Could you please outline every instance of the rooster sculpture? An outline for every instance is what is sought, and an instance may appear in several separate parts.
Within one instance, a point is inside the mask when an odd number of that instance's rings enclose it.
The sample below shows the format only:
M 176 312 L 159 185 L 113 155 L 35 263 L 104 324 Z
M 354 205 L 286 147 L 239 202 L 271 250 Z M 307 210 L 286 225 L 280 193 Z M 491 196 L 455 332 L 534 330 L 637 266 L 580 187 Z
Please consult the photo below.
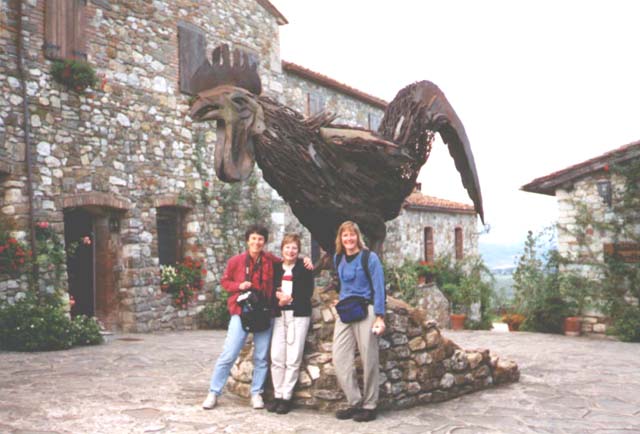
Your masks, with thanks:
M 357 221 L 373 250 L 380 252 L 386 233 L 385 222 L 397 216 L 406 197 L 412 192 L 420 169 L 428 158 L 435 133 L 439 133 L 447 145 L 456 167 L 479 216 L 484 221 L 481 192 L 474 160 L 463 125 L 439 88 L 429 81 L 417 82 L 402 89 L 388 106 L 377 132 L 331 124 L 335 116 L 325 113 L 307 118 L 270 98 L 262 96 L 256 61 L 245 53 L 235 50 L 231 53 L 225 44 L 213 50 L 212 62 L 204 62 L 192 78 L 197 95 L 189 111 L 194 122 L 217 121 L 217 133 L 214 164 L 217 177 L 224 182 L 237 182 L 248 178 L 256 161 L 263 173 L 264 178 L 290 206 L 294 214 L 326 252 L 333 253 L 337 228 L 345 220 Z

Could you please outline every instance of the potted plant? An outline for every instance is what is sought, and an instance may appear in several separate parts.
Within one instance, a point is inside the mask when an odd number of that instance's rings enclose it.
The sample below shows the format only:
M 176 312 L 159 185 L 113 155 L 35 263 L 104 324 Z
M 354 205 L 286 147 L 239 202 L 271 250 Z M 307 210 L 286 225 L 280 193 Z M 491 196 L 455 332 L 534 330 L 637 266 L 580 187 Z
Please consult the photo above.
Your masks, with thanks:
M 94 70 L 91 65 L 83 61 L 72 59 L 65 59 L 63 60 L 56 60 L 52 62 L 51 69 L 51 73 L 54 79 L 68 88 L 77 92 L 84 92 L 85 88 L 92 87 L 96 84 L 96 75 Z
M 416 267 L 416 270 L 419 284 L 432 283 L 434 280 L 435 275 L 435 271 L 433 262 L 427 261 L 420 261 Z
M 472 304 L 476 301 L 474 285 L 469 279 L 463 278 L 458 285 L 450 283 L 443 286 L 443 291 L 449 300 L 451 308 L 450 319 L 452 330 L 459 330 L 464 329 L 464 325 Z
M 524 316 L 518 313 L 505 313 L 501 318 L 502 322 L 507 323 L 509 331 L 518 331 L 521 325 L 525 318 Z
M 592 282 L 582 276 L 569 273 L 561 276 L 559 284 L 559 288 L 566 303 L 566 309 L 567 315 L 564 320 L 563 325 L 564 334 L 568 336 L 580 336 L 582 329 L 582 320 L 581 316 L 589 303 L 589 295 L 596 291 L 592 287 Z

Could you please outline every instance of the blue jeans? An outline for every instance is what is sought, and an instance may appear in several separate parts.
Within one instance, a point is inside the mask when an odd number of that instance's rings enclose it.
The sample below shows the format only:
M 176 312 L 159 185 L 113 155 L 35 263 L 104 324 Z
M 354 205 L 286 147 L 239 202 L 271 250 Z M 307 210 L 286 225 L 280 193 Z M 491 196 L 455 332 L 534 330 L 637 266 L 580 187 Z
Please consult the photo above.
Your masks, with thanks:
M 217 361 L 212 376 L 210 384 L 210 392 L 219 396 L 226 383 L 232 367 L 245 343 L 248 333 L 244 331 L 241 324 L 241 320 L 239 315 L 232 315 L 229 324 L 227 334 L 222 352 Z M 252 394 L 263 392 L 263 388 L 269 367 L 268 360 L 273 323 L 272 321 L 271 326 L 266 330 L 262 332 L 254 333 L 254 366 L 251 390 Z

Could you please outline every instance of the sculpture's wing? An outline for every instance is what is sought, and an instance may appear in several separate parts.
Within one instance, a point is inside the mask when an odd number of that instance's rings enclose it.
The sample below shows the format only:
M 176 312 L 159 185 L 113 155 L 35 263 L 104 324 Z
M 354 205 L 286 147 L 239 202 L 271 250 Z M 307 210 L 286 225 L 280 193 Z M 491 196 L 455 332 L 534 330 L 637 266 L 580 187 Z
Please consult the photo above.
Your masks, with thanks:
M 472 151 L 463 125 L 452 107 L 440 89 L 434 83 L 423 81 L 408 86 L 399 92 L 395 99 L 389 104 L 379 130 L 382 136 L 397 143 L 413 155 L 416 160 L 416 171 L 423 165 L 428 156 L 429 146 L 425 143 L 428 136 L 425 132 L 430 131 L 438 132 L 447 145 L 463 184 L 475 206 L 476 211 L 484 223 L 484 216 L 482 198 L 478 176 Z

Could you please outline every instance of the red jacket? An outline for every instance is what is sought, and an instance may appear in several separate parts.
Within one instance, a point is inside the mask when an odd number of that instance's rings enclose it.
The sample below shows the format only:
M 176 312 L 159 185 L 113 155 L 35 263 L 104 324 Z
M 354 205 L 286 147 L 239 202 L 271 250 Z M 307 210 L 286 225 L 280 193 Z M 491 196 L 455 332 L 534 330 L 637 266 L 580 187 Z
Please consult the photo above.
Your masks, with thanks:
M 225 270 L 221 280 L 222 287 L 231 294 L 227 301 L 228 310 L 231 315 L 240 315 L 241 309 L 236 300 L 240 293 L 239 285 L 245 281 L 245 268 L 248 252 L 244 252 L 229 259 Z M 281 262 L 281 259 L 268 252 L 262 252 L 262 262 L 260 270 L 256 270 L 251 279 L 253 287 L 260 290 L 267 300 L 273 300 L 273 262 Z M 250 258 L 250 275 L 254 265 L 254 261 Z

